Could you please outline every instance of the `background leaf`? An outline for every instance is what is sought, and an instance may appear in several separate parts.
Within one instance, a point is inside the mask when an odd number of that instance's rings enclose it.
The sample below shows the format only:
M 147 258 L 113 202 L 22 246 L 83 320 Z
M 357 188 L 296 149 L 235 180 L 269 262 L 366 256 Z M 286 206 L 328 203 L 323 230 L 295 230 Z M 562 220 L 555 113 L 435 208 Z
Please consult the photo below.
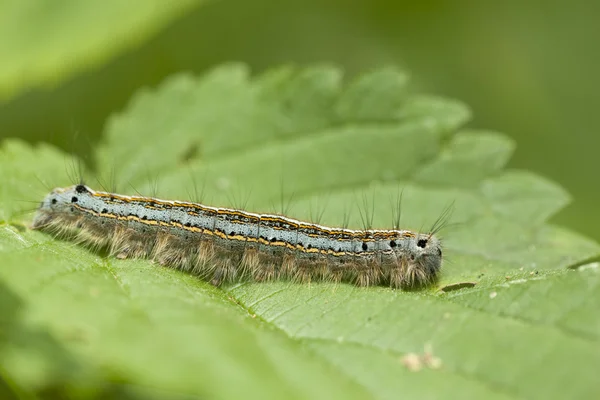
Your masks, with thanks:
M 67 186 L 69 165 L 79 165 L 48 147 L 32 148 L 17 141 L 4 142 L 0 159 L 0 173 L 11 176 L 1 193 L 0 278 L 12 305 L 1 312 L 8 333 L 2 337 L 0 364 L 5 378 L 31 392 L 49 392 L 64 386 L 72 396 L 115 394 L 137 397 L 183 395 L 233 398 L 396 398 L 400 394 L 416 397 L 592 397 L 599 390 L 595 373 L 600 365 L 599 336 L 598 243 L 544 221 L 567 203 L 568 197 L 560 187 L 529 172 L 503 170 L 514 147 L 512 141 L 497 132 L 460 130 L 469 117 L 467 106 L 455 101 L 417 94 L 408 89 L 406 76 L 392 68 L 376 70 L 343 85 L 339 70 L 328 66 L 274 69 L 251 80 L 244 65 L 230 64 L 215 69 L 202 77 L 175 75 L 157 89 L 138 92 L 124 112 L 111 118 L 96 156 L 95 176 L 109 188 L 114 175 L 117 189 L 177 198 L 203 197 L 203 201 L 217 205 L 245 204 L 254 211 L 281 210 L 289 201 L 291 216 L 310 219 L 323 212 L 323 223 L 339 225 L 349 213 L 351 226 L 361 228 L 359 212 L 364 196 L 374 209 L 376 227 L 389 227 L 399 191 L 403 190 L 403 226 L 426 230 L 449 204 L 454 203 L 453 225 L 443 233 L 446 259 L 440 288 L 410 292 L 380 288 L 358 288 L 343 284 L 241 283 L 218 289 L 189 276 L 142 261 L 121 261 L 93 254 L 77 246 L 25 228 L 16 213 L 28 205 L 15 206 L 13 195 L 39 201 L 47 189 L 39 181 Z M 407 356 L 430 351 L 442 364 L 415 372 L 406 367 Z M 21 330 L 29 333 L 36 358 L 32 358 L 18 340 Z M 475 287 L 450 291 L 449 283 L 477 282 Z M 25 166 L 33 158 L 40 161 L 35 168 Z
M 518 143 L 518 148 L 507 166 L 535 171 L 561 184 L 574 199 L 550 220 L 600 241 L 600 213 L 596 212 L 600 191 L 600 186 L 594 184 L 600 163 L 595 151 L 600 145 L 600 119 L 592 117 L 600 106 L 600 55 L 595 36 L 600 3 L 584 0 L 545 2 L 510 0 L 503 2 L 441 1 L 356 0 L 350 3 L 337 0 L 280 1 L 276 0 L 234 0 L 194 3 L 143 36 L 131 21 L 145 16 L 147 2 L 133 5 L 134 11 L 124 12 L 133 6 L 106 2 L 97 10 L 73 1 L 52 2 L 4 0 L 0 15 L 1 27 L 10 27 L 0 39 L 14 47 L 3 59 L 3 65 L 18 66 L 7 86 L 15 85 L 14 95 L 0 107 L 0 137 L 17 137 L 33 143 L 46 142 L 86 157 L 101 139 L 108 116 L 122 109 L 139 88 L 155 86 L 172 74 L 187 70 L 199 74 L 216 65 L 233 60 L 243 61 L 258 73 L 280 63 L 332 62 L 343 67 L 348 76 L 389 63 L 406 67 L 411 73 L 413 85 L 466 102 L 476 111 L 469 127 L 500 130 Z M 49 56 L 61 73 L 28 83 L 30 69 L 45 68 Z M 84 37 L 84 55 L 64 54 L 66 43 L 77 43 Z M 89 56 L 110 47 L 115 50 L 102 59 L 89 60 Z M 30 55 L 30 49 L 40 57 L 23 63 L 20 55 Z M 48 21 L 59 21 L 59 26 L 48 27 Z M 73 144 L 74 135 L 86 138 Z M 106 21 L 106 15 L 115 12 L 117 16 Z M 178 7 L 183 3 L 169 2 L 169 7 Z M 34 13 L 8 11 L 9 7 Z M 58 35 L 66 41 L 48 40 Z
M 117 1 L 87 2 L 73 1 L 49 2 L 11 0 L 0 3 L 0 56 L 3 61 L 0 65 L 0 101 L 4 100 L 19 91 L 33 86 L 54 84 L 68 76 L 86 68 L 103 63 L 121 52 L 146 40 L 166 24 L 191 8 L 196 1 L 192 0 L 180 0 L 165 2 L 153 0 L 141 2 L 125 2 Z

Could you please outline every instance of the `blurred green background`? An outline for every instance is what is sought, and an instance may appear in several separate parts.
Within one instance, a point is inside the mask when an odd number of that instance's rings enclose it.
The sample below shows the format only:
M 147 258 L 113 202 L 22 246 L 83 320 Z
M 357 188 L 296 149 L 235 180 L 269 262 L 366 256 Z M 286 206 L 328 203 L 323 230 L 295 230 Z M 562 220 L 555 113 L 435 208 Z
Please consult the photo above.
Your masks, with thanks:
M 77 54 L 65 58 L 63 63 L 75 65 L 43 81 L 20 85 L 0 98 L 0 137 L 20 137 L 32 142 L 45 141 L 54 143 L 68 151 L 84 153 L 100 139 L 103 127 L 110 115 L 123 109 L 132 95 L 141 87 L 155 86 L 169 75 L 184 70 L 199 73 L 227 60 L 247 62 L 255 73 L 285 63 L 304 64 L 322 62 L 341 65 L 350 76 L 381 65 L 400 65 L 410 73 L 415 87 L 424 91 L 462 100 L 472 108 L 474 117 L 469 126 L 505 132 L 517 141 L 517 149 L 509 167 L 528 169 L 557 181 L 571 193 L 575 201 L 552 220 L 600 240 L 598 203 L 600 190 L 598 185 L 600 133 L 600 44 L 600 2 L 586 1 L 453 1 L 315 0 L 295 1 L 259 0 L 222 0 L 182 7 L 179 13 L 115 52 L 85 63 L 77 59 Z M 27 18 L 64 13 L 70 2 L 62 1 L 35 8 L 35 12 L 3 14 L 0 24 L 20 26 L 26 31 L 37 25 L 40 43 L 32 39 L 31 43 L 52 54 L 52 41 L 45 47 L 45 28 L 56 29 L 51 23 L 47 27 Z M 4 34 L 0 41 L 0 58 L 5 61 L 15 56 L 14 48 L 28 46 L 28 37 L 11 28 L 14 36 Z M 87 25 L 74 12 L 73 36 L 85 41 Z M 71 143 L 76 133 L 85 138 L 75 146 Z M 104 24 L 106 34 L 114 33 L 112 24 Z M 59 25 L 68 32 L 70 27 L 67 19 Z M 129 41 L 126 29 L 122 38 L 110 39 Z

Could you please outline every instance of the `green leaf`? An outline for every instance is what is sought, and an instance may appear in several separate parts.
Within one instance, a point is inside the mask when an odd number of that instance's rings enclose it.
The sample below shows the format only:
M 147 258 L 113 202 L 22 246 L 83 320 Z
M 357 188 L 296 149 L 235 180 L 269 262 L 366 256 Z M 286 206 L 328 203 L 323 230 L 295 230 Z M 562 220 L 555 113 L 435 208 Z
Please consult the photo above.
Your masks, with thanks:
M 197 0 L 180 0 L 168 2 L 157 0 L 147 0 L 143 2 L 104 1 L 100 2 L 71 0 L 58 2 L 52 2 L 9 0 L 0 3 L 0 87 L 0 101 L 6 99 L 24 89 L 40 85 L 52 85 L 73 74 L 100 64 L 117 55 L 124 50 L 134 47 L 149 38 L 156 32 L 194 6 Z
M 112 395 L 162 398 L 177 395 L 228 398 L 393 398 L 404 397 L 523 398 L 589 398 L 598 392 L 597 372 L 600 367 L 600 302 L 599 245 L 575 233 L 549 224 L 545 221 L 569 201 L 563 189 L 531 172 L 502 170 L 515 145 L 499 132 L 462 130 L 470 111 L 460 102 L 410 92 L 405 75 L 391 68 L 374 71 L 343 85 L 340 71 L 330 66 L 274 69 L 251 79 L 244 65 L 221 66 L 203 76 L 176 75 L 155 90 L 138 92 L 125 111 L 109 120 L 103 142 L 94 154 L 96 178 L 105 186 L 168 198 L 195 199 L 219 206 L 245 206 L 253 211 L 279 211 L 288 208 L 290 216 L 313 219 L 322 214 L 322 223 L 341 225 L 348 215 L 352 227 L 361 228 L 360 213 L 373 208 L 375 227 L 390 227 L 396 201 L 402 191 L 402 226 L 413 229 L 429 228 L 449 204 L 455 204 L 451 222 L 444 231 L 444 273 L 438 286 L 418 291 L 355 287 L 345 284 L 240 283 L 217 289 L 193 277 L 141 260 L 115 260 L 26 228 L 27 219 L 17 215 L 28 206 L 15 198 L 38 202 L 47 190 L 41 182 L 59 186 L 72 184 L 76 162 L 49 147 L 32 148 L 17 141 L 5 141 L 0 152 L 0 172 L 5 179 L 0 189 L 0 291 L 11 305 L 1 310 L 0 374 L 17 389 L 32 393 L 65 390 L 74 397 Z

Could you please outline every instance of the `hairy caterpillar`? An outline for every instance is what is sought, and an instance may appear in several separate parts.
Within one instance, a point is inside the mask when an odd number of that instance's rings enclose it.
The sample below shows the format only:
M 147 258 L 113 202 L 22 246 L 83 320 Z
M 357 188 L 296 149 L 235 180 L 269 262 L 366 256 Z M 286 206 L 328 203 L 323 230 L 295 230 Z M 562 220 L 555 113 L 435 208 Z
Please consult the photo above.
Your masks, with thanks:
M 212 207 L 190 202 L 162 200 L 148 197 L 121 195 L 93 190 L 82 184 L 54 189 L 41 203 L 34 218 L 33 227 L 61 237 L 69 238 L 97 249 L 106 248 L 110 254 L 118 258 L 148 258 L 161 264 L 189 272 L 216 285 L 237 280 L 256 280 L 287 279 L 303 282 L 318 280 L 343 281 L 362 286 L 377 285 L 388 285 L 394 288 L 408 288 L 430 284 L 437 279 L 442 263 L 441 241 L 431 233 L 419 233 L 408 230 L 354 230 L 328 227 L 277 215 L 259 214 L 233 209 Z

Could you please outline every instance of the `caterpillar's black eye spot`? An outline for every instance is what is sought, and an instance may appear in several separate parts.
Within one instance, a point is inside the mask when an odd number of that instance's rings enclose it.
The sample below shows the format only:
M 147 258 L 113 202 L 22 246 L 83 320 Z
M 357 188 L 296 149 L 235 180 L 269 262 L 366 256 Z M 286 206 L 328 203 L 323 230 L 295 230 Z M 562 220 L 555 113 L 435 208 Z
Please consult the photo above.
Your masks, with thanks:
M 230 234 L 230 236 L 235 236 L 236 233 L 233 231 L 231 231 Z
M 142 216 L 141 220 L 142 219 L 143 220 L 147 220 L 147 216 L 146 215 Z
M 442 251 L 439 247 L 437 250 L 438 255 L 441 257 L 442 255 Z
M 78 202 L 78 198 L 74 196 L 73 196 L 71 200 L 72 203 L 76 203 Z
M 307 248 L 310 249 L 312 248 L 312 245 L 310 244 L 308 244 Z
M 339 248 L 338 247 L 337 252 L 342 252 L 342 250 L 343 249 Z
M 57 203 L 57 199 L 55 198 L 54 197 L 51 201 L 52 204 L 56 204 Z
M 368 247 L 367 243 L 363 242 L 362 245 L 362 250 L 365 251 L 369 248 Z
M 75 187 L 75 191 L 78 193 L 83 193 L 87 192 L 87 187 L 86 189 L 85 185 L 80 184 Z
M 101 214 L 107 214 L 108 212 L 109 211 L 105 208 L 104 207 L 101 211 Z
M 420 239 L 419 241 L 418 239 L 417 246 L 421 248 L 425 248 L 427 244 L 428 240 L 426 239 Z
M 185 223 L 186 228 L 187 227 L 191 227 L 191 223 L 190 222 L 186 222 L 188 223 Z
M 391 240 L 389 245 L 390 245 L 391 248 L 393 248 L 397 246 L 397 245 L 396 241 L 392 240 Z

